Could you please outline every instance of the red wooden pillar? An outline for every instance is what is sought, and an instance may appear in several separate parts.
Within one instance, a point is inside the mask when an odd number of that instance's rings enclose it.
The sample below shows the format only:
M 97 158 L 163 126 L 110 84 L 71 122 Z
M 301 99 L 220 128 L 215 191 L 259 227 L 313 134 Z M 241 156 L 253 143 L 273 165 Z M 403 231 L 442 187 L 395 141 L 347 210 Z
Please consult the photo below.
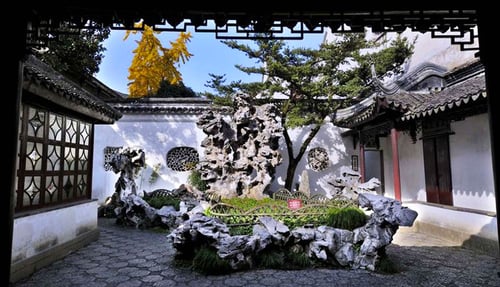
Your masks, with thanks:
M 393 171 L 394 191 L 395 199 L 399 201 L 401 201 L 401 193 L 400 172 L 399 163 L 398 142 L 398 131 L 394 128 L 392 128 L 391 131 L 392 156 L 393 164 Z

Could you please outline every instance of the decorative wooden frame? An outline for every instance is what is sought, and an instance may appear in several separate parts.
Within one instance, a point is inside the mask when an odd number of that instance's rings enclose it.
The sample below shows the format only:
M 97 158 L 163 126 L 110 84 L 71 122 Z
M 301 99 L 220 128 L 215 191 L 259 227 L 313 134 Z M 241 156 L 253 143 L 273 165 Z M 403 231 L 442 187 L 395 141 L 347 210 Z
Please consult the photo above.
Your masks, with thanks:
M 356 155 L 352 155 L 351 158 L 351 166 L 352 170 L 357 171 L 359 171 L 359 163 L 358 156 Z

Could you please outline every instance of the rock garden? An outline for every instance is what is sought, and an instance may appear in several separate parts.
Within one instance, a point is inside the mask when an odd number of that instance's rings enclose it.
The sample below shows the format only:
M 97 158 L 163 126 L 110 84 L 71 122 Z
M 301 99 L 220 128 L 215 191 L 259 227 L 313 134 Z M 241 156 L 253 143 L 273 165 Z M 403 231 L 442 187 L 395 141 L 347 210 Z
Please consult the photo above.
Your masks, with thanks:
M 207 274 L 222 274 L 254 268 L 298 269 L 302 268 L 321 267 L 381 270 L 380 266 L 386 259 L 385 250 L 400 226 L 411 226 L 417 217 L 416 212 L 401 205 L 399 201 L 376 194 L 375 189 L 379 183 L 376 178 L 361 184 L 359 174 L 346 166 L 328 180 L 333 191 L 328 194 L 310 194 L 308 182 L 302 183 L 297 191 L 290 191 L 283 188 L 275 191 L 268 190 L 276 168 L 282 160 L 277 147 L 280 130 L 272 105 L 253 106 L 245 96 L 235 98 L 235 112 L 231 122 L 227 123 L 224 117 L 213 112 L 208 112 L 200 116 L 198 125 L 206 135 L 201 145 L 205 150 L 204 158 L 192 172 L 187 183 L 174 190 L 161 189 L 139 192 L 134 180 L 135 175 L 145 164 L 145 153 L 140 149 L 126 149 L 112 157 L 111 164 L 114 172 L 119 174 L 114 193 L 103 210 L 102 215 L 116 217 L 117 224 L 142 228 L 154 228 L 166 231 L 166 244 L 171 244 L 176 250 L 177 263 L 190 265 L 196 271 Z

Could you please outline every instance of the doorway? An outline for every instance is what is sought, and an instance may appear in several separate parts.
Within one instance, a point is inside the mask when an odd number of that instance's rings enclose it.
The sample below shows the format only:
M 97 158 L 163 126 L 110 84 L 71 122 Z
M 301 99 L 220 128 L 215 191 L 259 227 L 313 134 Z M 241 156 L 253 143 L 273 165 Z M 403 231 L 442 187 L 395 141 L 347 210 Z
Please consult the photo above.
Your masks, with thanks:
M 364 176 L 365 182 L 374 177 L 380 180 L 380 186 L 375 189 L 377 194 L 384 195 L 384 181 L 383 158 L 383 151 L 375 149 L 365 149 L 364 154 L 364 162 L 365 160 L 364 169 Z

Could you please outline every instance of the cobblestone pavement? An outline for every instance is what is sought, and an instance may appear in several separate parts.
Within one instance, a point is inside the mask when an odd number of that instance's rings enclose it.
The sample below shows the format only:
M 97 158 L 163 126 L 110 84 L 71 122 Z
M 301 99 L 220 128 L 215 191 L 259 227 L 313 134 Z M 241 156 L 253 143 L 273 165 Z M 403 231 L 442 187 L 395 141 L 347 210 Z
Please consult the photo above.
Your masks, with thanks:
M 387 247 L 387 255 L 398 266 L 399 272 L 390 275 L 363 270 L 335 269 L 277 270 L 252 270 L 220 276 L 206 276 L 195 272 L 187 268 L 176 267 L 173 262 L 174 251 L 164 233 L 156 233 L 150 230 L 142 230 L 117 226 L 112 219 L 101 218 L 99 222 L 101 234 L 98 240 L 58 261 L 38 271 L 29 278 L 16 283 L 13 287 L 26 287 L 101 286 L 105 287 L 118 286 L 186 286 L 203 287 L 232 286 L 236 287 L 273 286 L 320 286 L 444 286 L 500 286 L 500 258 L 482 254 L 458 247 L 436 238 L 415 233 L 401 227 L 396 235 L 392 244 Z

